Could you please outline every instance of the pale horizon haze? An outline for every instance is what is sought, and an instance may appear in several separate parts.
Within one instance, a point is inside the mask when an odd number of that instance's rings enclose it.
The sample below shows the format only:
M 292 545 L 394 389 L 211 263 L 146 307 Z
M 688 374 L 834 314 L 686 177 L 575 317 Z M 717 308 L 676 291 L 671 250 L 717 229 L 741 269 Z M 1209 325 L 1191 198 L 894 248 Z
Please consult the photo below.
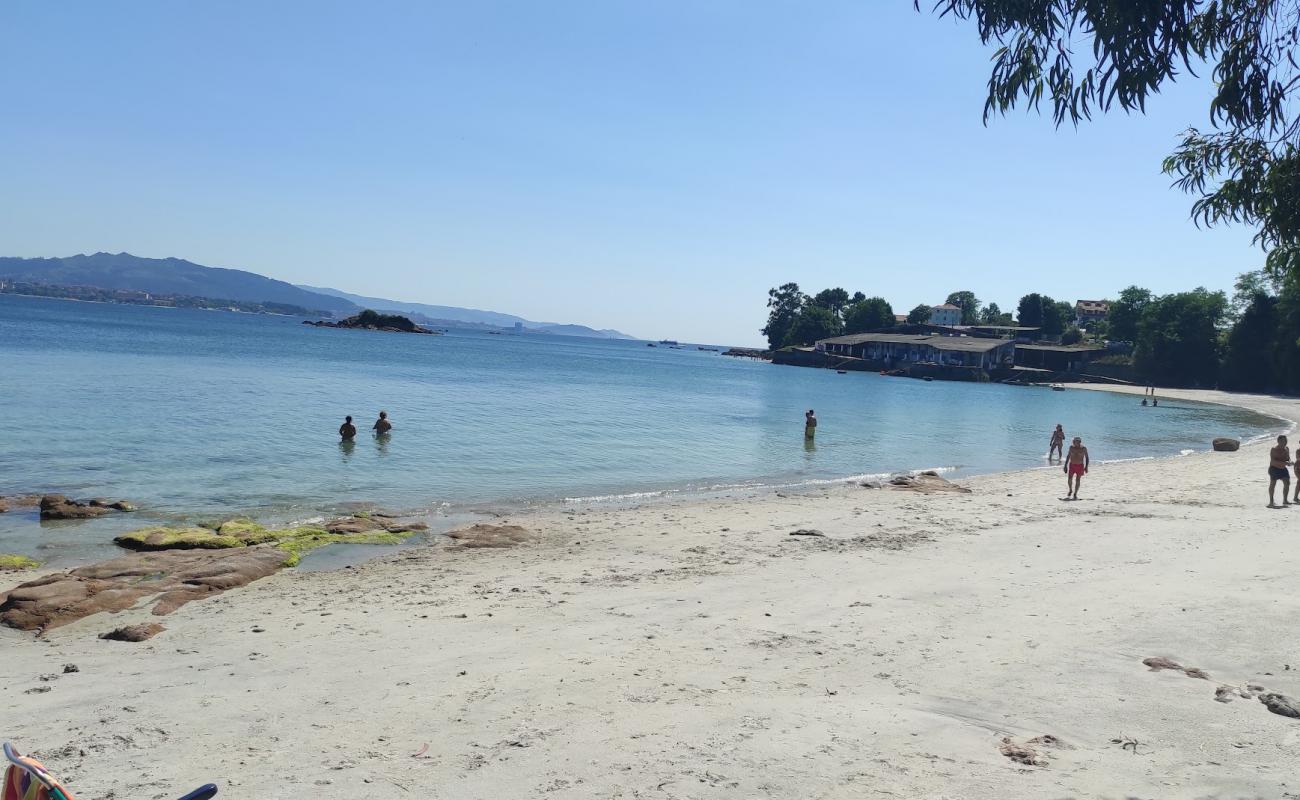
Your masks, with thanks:
M 974 26 L 914 11 L 910 0 L 821 3 L 443 2 L 109 3 L 15 1 L 0 6 L 0 255 L 34 257 L 120 251 L 248 270 L 287 281 L 415 302 L 472 307 L 681 341 L 758 346 L 768 288 L 793 280 L 810 292 L 836 286 L 890 299 L 897 314 L 965 288 L 1011 312 L 1022 293 L 1037 291 L 1065 300 L 1111 297 L 1133 282 L 1160 293 L 1195 288 L 1230 289 L 1236 275 L 1263 265 L 1248 228 L 1197 229 L 1188 218 L 1192 198 L 1172 188 L 1159 166 L 1187 126 L 1209 127 L 1206 80 L 1189 77 L 1149 103 L 1147 116 L 1106 115 L 1078 128 L 1053 128 L 1049 108 L 981 123 L 991 48 L 980 46 Z

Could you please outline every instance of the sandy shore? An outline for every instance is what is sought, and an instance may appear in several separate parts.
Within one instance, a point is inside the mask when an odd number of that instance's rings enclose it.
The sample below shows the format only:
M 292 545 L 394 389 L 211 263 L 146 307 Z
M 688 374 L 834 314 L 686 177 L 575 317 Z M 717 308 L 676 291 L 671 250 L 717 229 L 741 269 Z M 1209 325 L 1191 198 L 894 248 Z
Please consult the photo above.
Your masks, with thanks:
M 41 756 L 83 797 L 166 797 L 214 780 L 225 797 L 612 798 L 831 798 L 1300 797 L 1300 721 L 1271 713 L 1254 698 L 1216 702 L 1216 689 L 1256 683 L 1300 699 L 1300 510 L 1266 510 L 1265 444 L 1238 451 L 1094 466 L 1077 503 L 1061 502 L 1065 478 L 1054 468 L 961 480 L 973 493 L 928 496 L 845 485 L 804 493 L 658 503 L 635 509 L 553 510 L 503 519 L 537 532 L 537 541 L 509 550 L 471 550 L 440 543 L 339 572 L 283 573 L 164 617 L 168 630 L 144 644 L 101 641 L 94 635 L 124 622 L 151 619 L 145 610 L 88 618 L 41 639 L 0 628 L 0 735 Z M 1169 391 L 1161 396 L 1231 402 L 1290 419 L 1300 418 L 1300 401 Z M 1018 763 L 1002 751 L 1044 735 L 1058 741 L 1033 744 L 1041 765 Z M 1142 665 L 1156 655 L 1206 671 L 1208 680 Z M 824 537 L 789 536 L 811 527 Z

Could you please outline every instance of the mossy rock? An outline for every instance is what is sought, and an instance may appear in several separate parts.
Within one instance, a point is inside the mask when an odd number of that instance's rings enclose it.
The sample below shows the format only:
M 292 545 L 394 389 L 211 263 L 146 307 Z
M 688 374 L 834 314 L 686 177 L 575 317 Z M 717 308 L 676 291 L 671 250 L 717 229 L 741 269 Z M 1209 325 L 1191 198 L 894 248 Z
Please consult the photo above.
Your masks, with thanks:
M 227 536 L 206 528 L 198 527 L 177 528 L 171 527 L 152 527 L 129 532 L 115 537 L 114 542 L 121 547 L 134 550 L 205 549 L 227 549 L 247 546 L 249 542 L 237 536 Z
M 287 566 L 293 566 L 299 563 L 302 556 L 316 549 L 332 544 L 377 544 L 392 545 L 401 544 L 408 537 L 402 534 L 383 531 L 375 531 L 363 533 L 339 534 L 333 533 L 317 528 L 298 528 L 274 532 L 278 534 L 287 534 L 280 537 L 276 547 L 288 553 L 290 557 Z
M 40 562 L 25 556 L 10 554 L 0 554 L 0 571 L 13 571 L 34 569 L 40 566 Z
M 248 545 L 272 542 L 277 540 L 281 531 L 270 530 L 254 522 L 247 520 L 237 519 L 222 523 L 217 529 L 217 533 L 224 537 L 232 537 L 240 540 Z
M 146 528 L 121 535 L 113 540 L 120 546 L 135 550 L 204 549 L 229 549 L 271 543 L 289 555 L 286 565 L 295 566 L 307 552 L 332 544 L 399 544 L 409 537 L 409 532 L 391 532 L 383 530 L 348 533 L 333 533 L 319 527 L 305 526 L 283 529 L 269 529 L 248 520 L 232 520 L 221 524 L 216 530 L 202 527 L 175 528 L 165 527 Z

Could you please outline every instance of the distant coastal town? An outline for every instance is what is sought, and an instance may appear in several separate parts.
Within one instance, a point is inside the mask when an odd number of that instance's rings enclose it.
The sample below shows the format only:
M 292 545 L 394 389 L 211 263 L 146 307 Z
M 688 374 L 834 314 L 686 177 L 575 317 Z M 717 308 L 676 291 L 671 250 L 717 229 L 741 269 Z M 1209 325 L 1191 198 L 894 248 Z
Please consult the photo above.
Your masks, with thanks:
M 1013 315 L 992 302 L 985 304 L 971 290 L 952 291 L 941 304 L 916 306 L 906 314 L 896 314 L 887 300 L 835 287 L 806 295 L 795 282 L 768 290 L 768 320 L 762 331 L 770 347 L 763 355 L 778 364 L 879 372 L 931 379 L 1019 382 L 1089 381 L 1251 391 L 1297 391 L 1300 387 L 1300 287 L 1258 271 L 1239 276 L 1232 296 L 1203 288 L 1161 295 L 1137 286 L 1126 287 L 1113 299 L 1080 299 L 1071 304 L 1037 292 L 1022 296 Z

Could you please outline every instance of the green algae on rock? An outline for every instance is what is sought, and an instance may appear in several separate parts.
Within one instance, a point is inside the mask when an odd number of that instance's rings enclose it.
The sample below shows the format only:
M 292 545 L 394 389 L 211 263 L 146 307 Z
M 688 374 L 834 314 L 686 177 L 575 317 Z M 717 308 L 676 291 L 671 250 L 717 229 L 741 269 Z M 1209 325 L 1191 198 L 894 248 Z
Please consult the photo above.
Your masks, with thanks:
M 40 566 L 40 562 L 25 556 L 10 554 L 0 554 L 0 571 L 13 571 L 34 569 Z
M 113 542 L 125 548 L 136 550 L 209 549 L 229 549 L 269 543 L 288 554 L 287 566 L 295 566 L 307 552 L 332 544 L 399 544 L 416 532 L 427 527 L 420 523 L 378 523 L 362 517 L 350 517 L 332 521 L 327 527 L 303 526 L 280 529 L 270 529 L 246 519 L 229 520 L 212 529 L 203 527 L 172 528 L 168 527 L 152 527 L 126 533 L 115 538 Z

